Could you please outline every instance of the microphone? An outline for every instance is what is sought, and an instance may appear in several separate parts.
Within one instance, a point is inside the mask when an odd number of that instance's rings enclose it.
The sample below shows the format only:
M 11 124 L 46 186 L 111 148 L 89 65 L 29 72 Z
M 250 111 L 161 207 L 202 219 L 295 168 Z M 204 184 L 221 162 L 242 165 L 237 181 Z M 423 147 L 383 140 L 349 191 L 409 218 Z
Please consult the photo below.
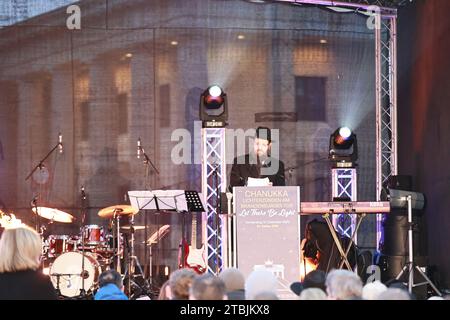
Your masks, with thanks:
M 140 159 L 141 151 L 141 141 L 140 137 L 137 141 L 137 158 Z
M 58 136 L 58 140 L 59 152 L 62 153 L 63 151 L 62 136 L 62 135 L 60 132 Z

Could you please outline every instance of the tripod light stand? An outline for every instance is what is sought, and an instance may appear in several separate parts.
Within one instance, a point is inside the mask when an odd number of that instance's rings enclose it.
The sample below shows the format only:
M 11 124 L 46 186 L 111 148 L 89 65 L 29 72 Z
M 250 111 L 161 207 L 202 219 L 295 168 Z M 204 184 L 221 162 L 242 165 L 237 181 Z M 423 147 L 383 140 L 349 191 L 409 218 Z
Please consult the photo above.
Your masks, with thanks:
M 396 208 L 403 208 L 407 207 L 408 211 L 408 261 L 395 279 L 398 280 L 406 273 L 408 273 L 408 290 L 411 295 L 413 289 L 411 288 L 429 284 L 438 295 L 442 296 L 441 292 L 437 288 L 428 277 L 414 262 L 413 239 L 413 226 L 412 209 L 422 210 L 424 206 L 424 194 L 410 191 L 390 189 L 389 192 L 389 196 L 391 207 Z M 427 281 L 414 284 L 414 270 L 418 270 L 419 274 Z

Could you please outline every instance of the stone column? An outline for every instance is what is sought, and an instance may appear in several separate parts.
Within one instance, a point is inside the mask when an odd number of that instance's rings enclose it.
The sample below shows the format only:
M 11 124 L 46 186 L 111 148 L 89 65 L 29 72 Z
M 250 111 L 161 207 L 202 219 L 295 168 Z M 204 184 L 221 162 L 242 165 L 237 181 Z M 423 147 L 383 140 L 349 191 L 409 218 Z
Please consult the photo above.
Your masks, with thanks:
M 50 139 L 53 144 L 57 143 L 58 134 L 62 133 L 63 149 L 63 153 L 59 153 L 59 148 L 55 153 L 57 160 L 54 170 L 54 177 L 52 195 L 53 203 L 57 206 L 68 207 L 76 207 L 77 203 L 78 191 L 75 178 L 74 145 L 74 119 L 72 71 L 69 65 L 65 65 L 53 69 L 51 76 L 51 114 Z M 69 212 L 78 217 L 79 212 Z
M 19 95 L 17 118 L 18 116 L 17 136 L 18 140 L 17 151 L 18 151 L 17 162 L 18 167 L 17 174 L 17 205 L 23 209 L 19 211 L 22 215 L 24 222 L 34 226 L 34 217 L 31 213 L 30 206 L 30 202 L 34 196 L 40 194 L 38 205 L 48 205 L 49 180 L 41 185 L 37 183 L 33 176 L 25 181 L 25 179 L 30 172 L 51 149 L 49 142 L 47 121 L 50 117 L 47 106 L 49 102 L 48 97 L 49 86 L 47 74 L 34 74 L 22 78 L 18 83 L 18 97 Z M 52 166 L 49 159 L 43 164 L 49 169 L 50 175 Z
M 18 165 L 17 156 L 18 132 L 16 128 L 18 127 L 17 119 L 18 105 L 18 96 L 17 85 L 15 81 L 0 81 L 0 110 L 3 110 L 0 114 L 0 177 L 2 177 L 2 182 L 0 185 L 0 209 L 5 210 L 7 209 L 15 212 L 17 200 L 17 175 Z
M 119 166 L 117 150 L 117 145 L 118 129 L 116 121 L 117 103 L 117 91 L 114 84 L 114 61 L 111 57 L 101 56 L 91 62 L 89 66 L 89 103 L 82 112 L 88 112 L 88 139 L 81 144 L 83 148 L 77 156 L 78 160 L 79 172 L 77 185 L 84 185 L 89 198 L 89 205 L 92 209 L 89 213 L 86 219 L 86 224 L 95 224 L 106 225 L 109 221 L 99 218 L 97 214 L 99 209 L 105 207 L 115 204 L 123 203 L 123 195 L 118 195 L 118 186 L 121 182 L 122 178 L 119 172 Z
M 130 174 L 133 178 L 131 184 L 132 190 L 159 189 L 160 175 L 165 174 L 161 172 L 159 122 L 155 104 L 154 79 L 155 75 L 154 64 L 154 56 L 152 50 L 134 50 L 130 61 L 131 75 L 131 88 L 128 117 L 129 138 L 130 150 L 131 154 L 130 159 Z M 149 265 L 149 250 L 145 256 L 145 248 L 150 249 L 144 245 L 146 240 L 145 236 L 150 237 L 151 234 L 157 231 L 156 219 L 154 214 L 144 211 L 135 217 L 135 225 L 145 225 L 147 218 L 147 236 L 143 230 L 136 233 L 135 252 L 142 266 Z M 161 173 L 158 175 L 150 166 L 148 170 L 148 180 L 146 177 L 146 167 L 143 162 L 143 157 L 137 158 L 137 139 L 141 137 L 141 144 L 147 154 L 157 168 Z M 160 252 L 153 250 L 153 263 L 162 262 L 155 259 Z M 156 248 L 154 244 L 152 248 Z

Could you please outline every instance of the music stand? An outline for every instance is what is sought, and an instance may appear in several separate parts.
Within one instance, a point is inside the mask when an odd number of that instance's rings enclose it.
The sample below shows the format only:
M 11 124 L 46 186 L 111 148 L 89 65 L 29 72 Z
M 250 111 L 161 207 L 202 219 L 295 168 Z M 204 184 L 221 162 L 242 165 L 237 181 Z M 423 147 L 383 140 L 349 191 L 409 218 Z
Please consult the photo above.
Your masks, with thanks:
M 412 209 L 421 210 L 424 208 L 425 202 L 424 195 L 417 192 L 389 189 L 389 198 L 391 206 L 395 208 L 403 208 L 407 207 L 408 211 L 408 254 L 408 261 L 397 276 L 395 280 L 399 280 L 406 271 L 408 274 L 408 290 L 411 295 L 412 291 L 412 288 L 423 285 L 429 284 L 438 295 L 442 296 L 441 292 L 437 288 L 422 270 L 414 263 L 413 244 L 413 224 Z M 414 270 L 415 268 L 426 281 L 421 283 L 414 284 Z
M 131 206 L 136 210 L 148 210 L 155 213 L 156 218 L 160 211 L 186 211 L 187 207 L 184 194 L 184 190 L 155 190 L 151 191 L 146 190 L 142 191 L 128 191 Z M 151 250 L 153 249 L 149 246 L 150 253 L 149 270 L 149 276 L 150 286 L 153 286 L 153 258 Z M 145 256 L 147 261 L 147 245 L 145 241 Z M 146 236 L 147 238 L 147 219 L 145 219 L 145 224 Z
M 156 190 L 150 191 L 145 190 L 145 191 L 128 191 L 131 206 L 136 210 L 150 210 L 157 213 L 161 211 L 174 211 L 179 213 L 194 212 L 204 212 L 205 210 L 198 192 L 197 191 L 183 190 Z M 151 251 L 150 252 L 149 271 L 150 283 L 151 285 L 153 281 L 152 267 L 153 261 Z M 185 231 L 185 217 L 183 214 L 182 223 L 182 234 L 184 237 Z M 161 238 L 161 236 L 157 236 L 157 240 Z M 152 250 L 150 245 L 148 250 Z

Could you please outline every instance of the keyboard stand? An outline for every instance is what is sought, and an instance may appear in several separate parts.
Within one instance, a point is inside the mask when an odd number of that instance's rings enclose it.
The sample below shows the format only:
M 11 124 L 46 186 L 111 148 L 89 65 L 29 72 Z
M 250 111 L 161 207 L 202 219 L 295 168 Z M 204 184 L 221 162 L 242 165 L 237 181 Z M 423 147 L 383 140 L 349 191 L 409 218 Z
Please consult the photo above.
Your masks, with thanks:
M 334 214 L 333 209 L 322 215 L 326 222 L 339 252 L 341 256 L 341 261 L 339 265 L 339 269 L 341 269 L 345 263 L 348 270 L 353 271 L 353 270 L 348 260 L 348 255 L 350 251 L 352 244 L 353 244 L 359 228 L 363 219 L 367 215 L 364 213 L 348 213 L 351 214 L 357 214 L 358 217 L 357 222 L 355 229 L 352 234 L 350 241 L 344 253 L 344 250 L 332 223 L 330 219 L 330 215 Z

